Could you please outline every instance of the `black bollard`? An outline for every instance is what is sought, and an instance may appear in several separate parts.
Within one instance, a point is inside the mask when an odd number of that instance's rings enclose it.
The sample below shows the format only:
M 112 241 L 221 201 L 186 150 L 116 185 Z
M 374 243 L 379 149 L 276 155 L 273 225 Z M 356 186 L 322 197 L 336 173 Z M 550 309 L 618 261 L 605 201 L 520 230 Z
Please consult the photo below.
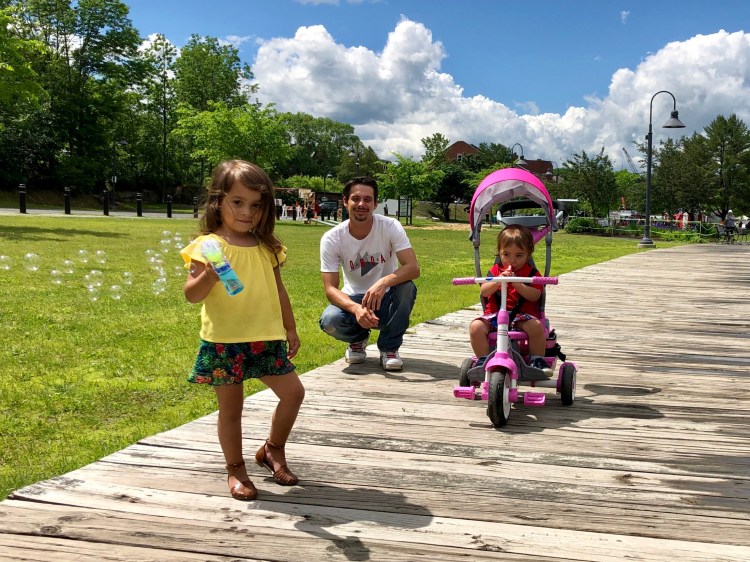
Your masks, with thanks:
M 167 218 L 172 218 L 172 197 L 171 195 L 167 195 Z
M 137 215 L 138 217 L 142 217 L 142 194 L 140 193 L 136 193 L 136 205 Z
M 193 214 L 194 218 L 198 218 L 198 197 L 193 197 Z
M 19 184 L 19 209 L 20 213 L 25 214 L 27 213 L 26 204 L 26 185 L 22 183 L 23 184 Z
M 104 189 L 102 193 L 102 197 L 103 213 L 105 216 L 109 216 L 109 194 L 108 190 Z
M 64 212 L 67 216 L 71 214 L 71 192 L 70 187 L 64 187 Z

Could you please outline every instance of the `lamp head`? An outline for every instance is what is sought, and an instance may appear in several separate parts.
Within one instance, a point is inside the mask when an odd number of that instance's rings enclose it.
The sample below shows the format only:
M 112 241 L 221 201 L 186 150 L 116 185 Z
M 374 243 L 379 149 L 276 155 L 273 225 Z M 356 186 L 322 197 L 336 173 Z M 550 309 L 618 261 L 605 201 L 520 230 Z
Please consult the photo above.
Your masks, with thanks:
M 671 113 L 670 119 L 662 126 L 665 128 L 685 128 L 686 126 L 679 120 L 678 115 L 678 111 L 674 109 Z

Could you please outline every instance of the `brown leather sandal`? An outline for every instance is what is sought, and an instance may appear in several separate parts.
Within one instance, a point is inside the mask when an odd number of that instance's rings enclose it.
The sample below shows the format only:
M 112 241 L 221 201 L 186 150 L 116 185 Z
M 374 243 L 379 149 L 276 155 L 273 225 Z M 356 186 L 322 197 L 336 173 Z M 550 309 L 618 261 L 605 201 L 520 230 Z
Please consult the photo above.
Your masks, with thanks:
M 255 457 L 257 465 L 268 469 L 276 483 L 283 486 L 295 486 L 299 481 L 298 477 L 289 470 L 286 463 L 282 464 L 275 472 L 273 466 L 267 455 L 266 447 L 283 451 L 284 447 L 278 446 L 267 439 L 263 445 L 257 452 Z
M 257 496 L 257 489 L 250 480 L 245 480 L 239 481 L 233 486 L 230 486 L 230 493 L 233 498 L 238 500 L 245 501 L 254 500 Z M 228 472 L 228 481 L 233 472 L 245 466 L 245 462 L 244 460 L 238 463 L 230 464 L 225 465 Z

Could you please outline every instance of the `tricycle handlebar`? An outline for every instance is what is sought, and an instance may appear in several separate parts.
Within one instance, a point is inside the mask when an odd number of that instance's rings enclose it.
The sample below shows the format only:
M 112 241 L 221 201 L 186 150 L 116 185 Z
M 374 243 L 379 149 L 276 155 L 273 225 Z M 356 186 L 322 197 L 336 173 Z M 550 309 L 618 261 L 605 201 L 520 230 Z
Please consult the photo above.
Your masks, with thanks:
M 501 276 L 499 277 L 480 277 L 454 278 L 452 282 L 453 285 L 458 285 L 479 284 L 489 282 L 514 283 L 526 283 L 552 285 L 558 285 L 558 277 L 521 277 Z

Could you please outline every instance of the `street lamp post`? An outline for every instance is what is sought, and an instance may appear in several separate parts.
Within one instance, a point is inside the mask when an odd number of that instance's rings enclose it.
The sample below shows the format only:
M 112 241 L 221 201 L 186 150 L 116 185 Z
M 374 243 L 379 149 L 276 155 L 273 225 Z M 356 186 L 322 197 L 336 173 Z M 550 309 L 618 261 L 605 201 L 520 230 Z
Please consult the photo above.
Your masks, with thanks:
M 515 143 L 510 147 L 512 161 L 515 157 L 514 149 L 517 145 L 520 149 L 521 153 L 519 159 L 514 161 L 513 165 L 520 166 L 525 166 L 528 164 L 524 157 L 524 149 L 520 143 Z
M 349 154 L 349 157 L 355 159 L 356 173 L 357 176 L 361 175 L 360 174 L 360 155 L 359 148 L 357 148 L 357 150 L 352 149 Z
M 650 194 L 651 180 L 652 158 L 652 122 L 653 100 L 658 94 L 665 93 L 669 94 L 673 100 L 673 109 L 669 120 L 662 126 L 665 128 L 684 128 L 685 126 L 678 118 L 678 112 L 676 109 L 676 100 L 673 94 L 667 90 L 663 90 L 653 94 L 650 103 L 648 133 L 646 137 L 647 143 L 646 191 L 645 222 L 644 236 L 638 244 L 638 248 L 652 248 L 656 246 L 651 239 L 651 223 Z
M 559 164 L 555 161 L 551 161 L 551 164 L 554 166 L 548 170 L 544 175 L 545 175 L 545 179 L 554 183 L 556 183 L 556 178 L 558 177 L 554 175 L 554 170 L 559 168 Z
M 333 177 L 331 173 L 327 173 L 323 178 L 323 189 L 324 193 L 326 190 L 326 184 L 327 178 L 329 178 Z

